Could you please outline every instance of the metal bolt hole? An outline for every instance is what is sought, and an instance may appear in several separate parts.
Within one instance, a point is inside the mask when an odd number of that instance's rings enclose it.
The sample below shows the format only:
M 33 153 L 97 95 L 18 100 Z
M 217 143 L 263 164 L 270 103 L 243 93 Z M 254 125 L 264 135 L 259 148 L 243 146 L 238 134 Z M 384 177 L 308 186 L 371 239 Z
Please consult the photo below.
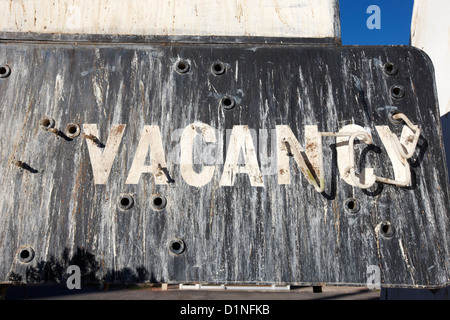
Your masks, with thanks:
M 169 245 L 169 249 L 172 253 L 177 255 L 182 253 L 185 249 L 185 245 L 183 240 L 179 239 L 174 239 L 172 240 L 171 240 Z
M 165 208 L 167 204 L 167 202 L 166 198 L 160 195 L 154 195 L 152 198 L 151 202 L 154 209 L 159 211 Z
M 390 75 L 394 75 L 395 74 L 398 72 L 398 68 L 392 63 L 388 62 L 387 64 L 386 62 L 384 69 L 386 74 Z
M 235 101 L 231 97 L 225 96 L 227 97 L 223 97 L 221 101 L 221 105 L 224 106 L 222 107 L 228 110 L 232 109 L 235 105 Z
M 66 126 L 66 135 L 70 138 L 74 138 L 80 135 L 81 130 L 79 125 L 74 123 L 71 123 Z
M 347 198 L 344 204 L 344 207 L 346 211 L 352 214 L 357 213 L 360 209 L 360 204 L 358 200 L 353 198 L 349 198 L 348 200 Z
M 120 209 L 123 210 L 127 210 L 131 209 L 134 205 L 134 199 L 129 195 L 122 195 L 119 197 L 118 204 Z
M 188 72 L 190 67 L 188 62 L 186 61 L 178 61 L 176 65 L 176 70 L 177 72 L 182 74 Z
M 54 127 L 55 123 L 54 119 L 53 119 L 49 117 L 45 116 L 40 120 L 39 124 L 42 130 L 46 131 Z
M 34 258 L 34 251 L 31 247 L 27 246 L 25 246 L 19 251 L 18 256 L 18 260 L 23 263 L 27 263 L 31 262 Z
M 222 62 L 217 62 L 212 65 L 212 71 L 215 75 L 219 75 L 224 73 L 225 71 L 225 67 Z
M 9 66 L 5 65 L 4 66 L 0 66 L 0 78 L 5 78 L 9 76 L 11 72 L 11 70 Z
M 400 99 L 404 97 L 405 93 L 404 88 L 400 86 L 393 86 L 391 89 L 391 96 L 396 99 Z
M 389 238 L 393 237 L 393 236 L 395 232 L 394 228 L 391 224 L 390 222 L 386 221 L 382 223 L 380 227 L 380 234 L 385 238 Z

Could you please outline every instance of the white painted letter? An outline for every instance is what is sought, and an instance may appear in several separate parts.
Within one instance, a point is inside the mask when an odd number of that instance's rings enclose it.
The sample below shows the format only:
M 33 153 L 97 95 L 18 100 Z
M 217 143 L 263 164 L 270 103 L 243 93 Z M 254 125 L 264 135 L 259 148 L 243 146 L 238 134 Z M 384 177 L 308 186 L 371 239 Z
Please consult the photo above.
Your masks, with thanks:
M 80 268 L 76 265 L 70 265 L 67 269 L 67 273 L 68 273 L 72 274 L 67 278 L 66 284 L 67 288 L 71 290 L 74 289 L 81 289 L 81 282 L 80 284 L 81 279 L 81 275 Z
M 124 129 L 126 125 L 124 124 L 113 124 L 112 126 L 104 149 L 98 146 L 98 142 L 93 139 L 86 139 L 93 172 L 94 182 L 96 184 L 106 184 L 108 178 L 120 144 L 122 139 Z M 98 138 L 99 134 L 98 133 L 97 124 L 83 124 L 83 129 L 86 136 L 90 136 Z
M 199 187 L 203 186 L 210 182 L 213 176 L 215 168 L 214 166 L 203 166 L 202 172 L 198 173 L 193 170 L 193 155 L 194 139 L 197 134 L 202 134 L 206 142 L 216 142 L 216 139 L 214 129 L 208 125 L 203 123 L 195 123 L 187 126 L 182 133 L 180 145 L 181 145 L 181 157 L 180 166 L 181 174 L 186 183 L 192 186 Z
M 321 192 L 323 191 L 324 181 L 321 181 L 321 174 L 320 169 L 322 166 L 322 145 L 321 136 L 316 125 L 305 126 L 305 132 L 306 150 L 301 147 L 297 139 L 289 126 L 285 125 L 276 125 L 277 135 L 278 174 L 278 184 L 290 184 L 290 178 L 289 159 L 292 156 L 309 183 L 313 185 L 317 191 Z
M 340 175 L 343 180 L 347 183 L 353 186 L 357 186 L 351 177 L 349 169 L 355 165 L 354 163 L 350 163 L 349 153 L 355 151 L 349 149 L 349 145 L 350 133 L 348 136 L 338 137 L 337 136 L 336 140 L 337 162 Z M 374 172 L 373 168 L 363 168 L 360 174 L 355 174 L 358 179 L 359 179 L 359 183 L 364 184 L 370 181 L 374 181 Z M 364 128 L 358 125 L 351 124 L 345 126 L 339 130 L 339 133 L 346 133 L 367 132 Z
M 372 14 L 367 20 L 366 24 L 368 29 L 372 30 L 375 29 L 381 29 L 381 10 L 379 6 L 375 5 L 372 5 L 367 8 L 366 14 Z
M 368 276 L 366 284 L 367 284 L 368 289 L 380 289 L 381 287 L 381 275 L 380 268 L 376 265 L 370 265 L 367 267 L 367 271 L 366 271 Z
M 167 178 L 161 168 L 166 168 L 165 156 L 159 126 L 152 126 L 146 125 L 143 129 L 138 145 L 135 156 L 126 181 L 126 184 L 138 184 L 142 173 L 152 173 L 154 176 L 156 184 L 167 184 Z M 150 155 L 151 165 L 145 165 L 145 161 L 149 152 L 149 148 L 151 153 Z
M 221 186 L 233 186 L 234 184 L 236 173 L 247 173 L 249 177 L 251 186 L 264 186 L 262 177 L 258 163 L 255 149 L 248 125 L 238 125 L 233 127 L 227 152 L 223 172 L 220 183 Z M 239 156 L 242 149 L 245 165 L 243 166 L 238 165 Z
M 395 151 L 395 148 L 391 137 L 393 134 L 388 126 L 375 126 L 376 129 L 384 146 L 393 166 L 395 180 L 400 183 L 403 182 L 409 186 L 411 180 L 411 176 L 410 167 L 408 161 Z M 411 136 L 414 136 L 414 132 L 408 127 L 404 125 L 402 132 L 400 140 L 401 145 L 407 150 L 409 149 L 408 146 L 412 143 L 407 139 Z M 386 180 L 391 181 L 390 178 Z

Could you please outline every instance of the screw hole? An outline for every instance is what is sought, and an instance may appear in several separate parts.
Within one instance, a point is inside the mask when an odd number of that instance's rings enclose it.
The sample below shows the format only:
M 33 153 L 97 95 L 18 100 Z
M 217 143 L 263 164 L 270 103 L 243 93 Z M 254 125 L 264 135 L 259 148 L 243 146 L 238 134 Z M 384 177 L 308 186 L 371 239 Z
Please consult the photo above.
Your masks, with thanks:
M 185 244 L 183 240 L 179 239 L 174 239 L 170 241 L 169 248 L 172 253 L 177 255 L 182 253 L 185 249 Z
M 31 262 L 34 258 L 34 250 L 30 247 L 26 246 L 21 249 L 18 254 L 18 260 L 23 263 L 27 263 Z
M 152 198 L 152 205 L 155 210 L 161 210 L 165 208 L 167 203 L 167 202 L 166 198 L 160 195 L 154 195 Z
M 395 231 L 393 227 L 390 222 L 386 221 L 382 223 L 380 227 L 380 234 L 385 238 L 390 238 L 394 236 Z
M 55 123 L 54 119 L 53 119 L 49 117 L 45 116 L 40 120 L 39 124 L 42 130 L 47 131 L 49 129 L 54 127 Z
M 358 212 L 360 209 L 360 204 L 358 200 L 354 198 L 350 198 L 346 200 L 344 205 L 346 211 L 353 214 Z
M 79 125 L 74 123 L 71 123 L 66 126 L 66 134 L 69 138 L 73 138 L 79 136 L 81 130 Z
M 131 209 L 134 205 L 134 200 L 132 196 L 128 195 L 122 195 L 119 197 L 118 204 L 120 209 L 123 210 L 127 210 Z
M 401 86 L 394 86 L 392 87 L 391 88 L 391 96 L 396 99 L 400 99 L 404 97 L 405 93 L 404 88 Z
M 220 62 L 217 62 L 213 64 L 211 69 L 214 75 L 220 75 L 224 73 L 225 72 L 225 68 L 224 64 Z
M 225 109 L 229 110 L 233 108 L 235 106 L 235 102 L 233 98 L 226 96 L 222 98 L 221 103 L 222 107 Z
M 385 68 L 384 69 L 386 74 L 391 75 L 395 75 L 398 71 L 398 69 L 393 63 L 389 62 L 385 64 Z
M 0 78 L 5 78 L 9 76 L 11 72 L 11 70 L 9 66 L 5 65 L 4 66 L 0 66 Z
M 189 63 L 186 61 L 182 60 L 182 61 L 177 62 L 176 67 L 176 71 L 181 74 L 187 73 L 189 71 L 190 67 Z

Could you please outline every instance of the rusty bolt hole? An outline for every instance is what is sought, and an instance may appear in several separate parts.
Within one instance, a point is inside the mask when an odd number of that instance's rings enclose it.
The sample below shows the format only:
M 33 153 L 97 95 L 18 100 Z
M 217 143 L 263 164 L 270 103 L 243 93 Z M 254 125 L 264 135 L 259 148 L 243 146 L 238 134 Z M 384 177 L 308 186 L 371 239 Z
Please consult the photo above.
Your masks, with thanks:
M 74 138 L 80 135 L 81 130 L 79 125 L 75 123 L 71 123 L 66 126 L 66 128 L 65 133 L 67 137 L 72 138 Z
M 5 65 L 1 66 L 0 67 L 0 78 L 5 78 L 9 76 L 11 72 L 11 70 L 9 66 Z
M 176 255 L 183 253 L 185 249 L 185 244 L 183 240 L 181 239 L 172 239 L 170 242 L 169 247 L 170 251 L 174 254 L 178 254 Z
M 120 209 L 123 210 L 127 210 L 131 209 L 134 205 L 134 200 L 132 196 L 124 194 L 119 197 L 118 204 Z
M 161 210 L 165 208 L 167 204 L 167 201 L 165 197 L 160 195 L 154 195 L 152 198 L 152 205 L 155 210 Z
M 183 60 L 178 62 L 177 61 L 176 67 L 176 71 L 179 73 L 183 74 L 188 72 L 190 68 L 190 66 L 188 62 Z
M 25 246 L 19 251 L 18 256 L 18 260 L 23 263 L 27 263 L 31 262 L 34 258 L 35 253 L 34 252 L 33 248 L 29 247 L 30 246 Z
M 350 198 L 345 201 L 345 210 L 348 212 L 353 214 L 359 212 L 360 208 L 360 204 L 358 200 L 354 198 Z
M 380 234 L 385 238 L 392 238 L 395 233 L 394 227 L 392 226 L 390 222 L 386 221 L 382 223 L 380 227 Z
M 215 62 L 212 66 L 211 69 L 213 74 L 218 75 L 220 75 L 224 73 L 225 71 L 225 65 L 223 63 L 219 62 Z
M 45 117 L 47 116 L 43 117 L 42 118 L 39 123 L 42 130 L 47 131 L 49 129 L 54 127 L 55 123 L 54 119 L 50 118 L 52 117 Z

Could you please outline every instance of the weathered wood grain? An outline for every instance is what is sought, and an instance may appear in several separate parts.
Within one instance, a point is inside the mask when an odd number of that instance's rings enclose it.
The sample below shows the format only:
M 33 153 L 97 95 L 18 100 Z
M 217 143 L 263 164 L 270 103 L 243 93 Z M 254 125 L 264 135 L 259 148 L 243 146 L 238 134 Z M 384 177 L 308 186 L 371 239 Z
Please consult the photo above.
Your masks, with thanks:
M 206 283 L 366 285 L 368 265 L 380 266 L 382 285 L 388 287 L 440 287 L 449 283 L 449 190 L 432 69 L 429 59 L 419 50 L 408 47 L 359 47 L 215 45 L 186 45 L 73 43 L 3 42 L 0 46 L 0 61 L 11 68 L 10 76 L 0 79 L 0 185 L 0 282 L 65 281 L 67 267 L 72 264 L 80 265 L 84 281 L 155 282 L 176 283 L 197 282 Z M 348 124 L 357 124 L 373 132 L 374 146 L 358 145 L 358 165 L 372 168 L 382 176 L 393 177 L 393 168 L 374 126 L 387 125 L 399 136 L 403 126 L 389 122 L 389 110 L 396 109 L 405 113 L 422 131 L 417 150 L 410 162 L 413 185 L 404 188 L 383 184 L 364 191 L 343 181 L 338 172 L 335 137 L 323 137 L 325 192 L 318 193 L 291 160 L 289 185 L 279 185 L 275 161 L 273 130 L 278 125 L 288 125 L 303 146 L 306 125 L 317 125 L 320 132 L 334 132 Z M 203 122 L 216 130 L 215 161 L 200 164 L 214 166 L 212 180 L 201 187 L 188 185 L 180 173 L 179 157 L 182 129 L 195 122 Z M 225 161 L 227 136 L 235 125 L 247 125 L 251 130 L 264 186 L 252 186 L 247 174 L 237 173 L 233 186 L 220 186 Z M 170 183 L 156 185 L 154 175 L 144 172 L 137 184 L 125 184 L 145 125 L 159 126 Z M 106 150 L 110 129 L 122 123 L 123 135 L 106 184 L 94 184 L 93 168 L 88 148 L 90 142 Z M 71 139 L 61 133 L 69 123 L 80 124 L 81 134 Z M 43 116 L 54 118 L 56 133 L 42 130 L 40 122 Z M 154 194 L 164 195 L 168 204 L 161 211 L 151 206 Z M 19 255 L 24 245 L 35 250 L 31 262 L 20 262 Z M 176 239 L 184 240 L 184 251 L 178 254 L 170 253 L 169 244 Z M 119 202 L 122 194 L 132 195 L 133 207 L 124 211 Z M 220 107 L 220 101 L 226 95 L 234 99 L 235 105 L 230 111 Z M 402 99 L 394 99 L 389 88 L 402 85 L 406 93 Z M 222 75 L 214 75 L 210 66 L 220 60 L 227 68 Z M 361 208 L 354 214 L 346 208 L 347 200 L 355 198 Z M 98 124 L 98 137 L 92 137 L 84 130 L 86 124 Z M 180 59 L 189 63 L 189 71 L 181 74 L 174 69 Z M 385 220 L 396 230 L 391 238 L 381 234 Z M 383 70 L 387 60 L 399 68 L 397 74 L 389 75 Z M 197 139 L 195 152 L 203 151 L 210 144 Z
M 148 0 L 43 0 L 9 1 L 1 0 L 0 5 L 0 30 L 7 32 L 61 34 L 151 35 L 230 36 L 294 37 L 301 38 L 333 38 L 340 39 L 340 32 L 338 0 L 263 0 L 253 1 L 231 0 L 178 0 L 174 1 Z

